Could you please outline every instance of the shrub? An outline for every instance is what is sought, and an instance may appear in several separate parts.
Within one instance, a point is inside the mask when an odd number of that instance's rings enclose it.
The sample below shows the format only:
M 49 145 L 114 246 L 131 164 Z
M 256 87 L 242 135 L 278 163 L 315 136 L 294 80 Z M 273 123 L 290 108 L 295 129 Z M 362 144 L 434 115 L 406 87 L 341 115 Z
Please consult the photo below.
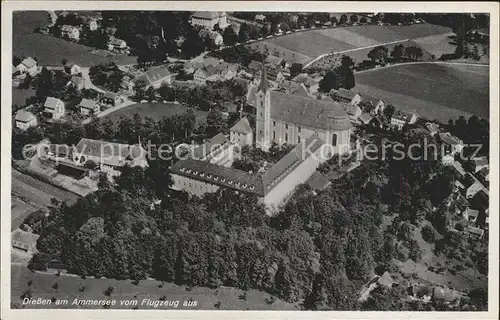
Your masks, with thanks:
M 429 243 L 434 243 L 434 242 L 436 239 L 436 232 L 434 228 L 432 226 L 426 225 L 421 230 L 422 237 L 424 240 L 425 241 Z

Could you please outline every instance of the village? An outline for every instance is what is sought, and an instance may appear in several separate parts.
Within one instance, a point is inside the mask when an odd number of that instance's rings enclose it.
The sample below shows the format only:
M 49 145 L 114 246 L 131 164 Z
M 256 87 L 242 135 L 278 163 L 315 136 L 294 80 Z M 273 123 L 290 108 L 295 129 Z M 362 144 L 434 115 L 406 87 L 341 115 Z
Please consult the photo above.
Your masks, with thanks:
M 474 124 L 472 119 L 467 123 L 463 117 L 446 122 L 420 115 L 417 111 L 379 96 L 375 96 L 348 85 L 350 75 L 354 79 L 359 63 L 344 55 L 340 55 L 335 69 L 341 77 L 333 82 L 321 68 L 308 67 L 271 50 L 264 52 L 246 51 L 243 47 L 226 39 L 240 32 L 225 32 L 234 25 L 267 25 L 266 15 L 257 13 L 251 21 L 230 16 L 223 12 L 192 12 L 189 20 L 201 39 L 210 39 L 214 49 L 201 52 L 191 59 L 169 54 L 153 61 L 122 65 L 111 62 L 90 66 L 80 66 L 66 59 L 59 65 L 42 65 L 35 56 L 18 58 L 12 72 L 13 88 L 36 90 L 38 99 L 13 111 L 13 134 L 32 148 L 13 160 L 13 168 L 19 172 L 81 197 L 97 193 L 104 180 L 113 185 L 125 169 L 150 167 L 151 144 L 141 132 L 134 132 L 126 142 L 115 139 L 94 139 L 85 135 L 52 141 L 44 133 L 54 128 L 84 128 L 101 124 L 112 115 L 143 105 L 206 113 L 205 124 L 196 134 L 170 141 L 174 146 L 184 143 L 186 157 L 181 158 L 169 152 L 168 172 L 172 180 L 171 190 L 198 199 L 225 189 L 255 196 L 263 204 L 269 217 L 277 216 L 303 185 L 307 186 L 310 195 L 325 193 L 342 178 L 363 168 L 370 161 L 359 156 L 369 144 L 404 143 L 404 137 L 415 135 L 434 142 L 444 153 L 438 155 L 438 164 L 453 175 L 453 188 L 442 202 L 450 216 L 443 229 L 466 239 L 466 247 L 487 241 L 489 208 L 489 155 L 483 150 L 478 157 L 470 151 L 473 143 L 457 136 L 462 127 Z M 51 14 L 53 24 L 38 32 L 76 42 L 93 40 L 99 49 L 117 55 L 127 55 L 134 51 L 126 42 L 112 34 L 105 36 L 105 44 L 97 33 L 105 33 L 110 28 L 102 28 L 102 17 L 83 18 L 76 13 Z M 374 277 L 361 289 L 358 301 L 365 302 L 376 287 L 404 286 L 409 288 L 405 300 L 426 303 L 437 299 L 442 300 L 450 307 L 457 307 L 469 291 L 460 288 L 417 278 L 408 279 L 388 270 Z M 26 222 L 36 211 L 26 211 L 21 219 L 13 216 L 12 247 L 18 260 L 26 265 L 37 251 L 37 236 Z M 245 42 L 246 43 L 301 31 L 272 22 L 269 26 L 276 33 Z M 192 100 L 196 92 L 219 92 L 221 87 L 231 93 L 231 97 Z M 365 25 L 372 16 L 359 16 L 363 19 L 352 18 L 337 25 Z M 329 20 L 325 22 L 317 21 L 317 28 L 330 28 L 337 24 Z M 245 62 L 238 56 L 231 56 L 231 50 L 245 52 Z M 160 205 L 162 199 L 155 197 L 151 202 L 151 208 Z M 408 24 L 419 25 L 426 21 L 416 17 Z M 332 149 L 326 156 L 321 153 L 325 144 Z M 350 161 L 334 163 L 349 154 Z M 443 209 L 438 206 L 432 206 L 432 213 Z M 311 152 L 304 156 L 306 145 Z M 46 207 L 41 214 L 49 215 Z M 381 63 L 373 68 L 384 68 Z M 16 201 L 24 201 L 15 195 Z

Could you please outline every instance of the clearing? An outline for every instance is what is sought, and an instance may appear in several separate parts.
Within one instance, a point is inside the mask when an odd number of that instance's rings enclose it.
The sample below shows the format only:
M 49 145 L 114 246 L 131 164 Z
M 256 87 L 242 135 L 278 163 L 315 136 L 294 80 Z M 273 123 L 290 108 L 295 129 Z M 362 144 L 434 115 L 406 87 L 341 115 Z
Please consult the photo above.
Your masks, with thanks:
M 116 300 L 116 305 L 111 308 L 131 309 L 135 306 L 120 306 L 120 301 L 131 300 L 138 301 L 137 309 L 151 309 L 155 307 L 140 304 L 143 299 L 159 300 L 162 296 L 167 301 L 179 301 L 179 307 L 158 307 L 159 310 L 186 309 L 201 310 L 215 310 L 214 305 L 220 302 L 220 310 L 298 310 L 298 306 L 278 300 L 271 304 L 266 301 L 270 294 L 255 290 L 248 290 L 246 300 L 240 300 L 239 296 L 243 293 L 243 290 L 223 287 L 216 289 L 212 289 L 201 287 L 194 288 L 188 292 L 185 287 L 169 283 L 165 283 L 159 288 L 160 281 L 154 280 L 143 280 L 136 287 L 131 280 L 97 279 L 88 278 L 84 280 L 77 276 L 65 275 L 58 276 L 48 273 L 33 273 L 24 266 L 11 264 L 11 305 L 22 307 L 21 296 L 25 290 L 31 288 L 33 298 L 56 299 L 68 299 L 68 305 L 55 306 L 53 303 L 46 308 L 103 308 L 90 306 L 80 307 L 70 304 L 75 299 L 107 299 Z M 109 298 L 104 295 L 104 291 L 111 286 L 116 288 Z M 197 302 L 196 306 L 190 307 L 183 307 L 183 302 L 191 300 Z M 40 306 L 26 305 L 26 308 L 40 308 Z M 58 289 L 53 288 L 54 283 L 58 283 Z M 85 285 L 83 293 L 78 289 Z M 31 286 L 26 285 L 31 280 Z
M 41 65 L 50 66 L 60 65 L 63 58 L 73 62 L 81 66 L 90 66 L 112 61 L 119 65 L 126 64 L 136 63 L 136 57 L 123 55 L 117 56 L 113 56 L 103 51 L 47 35 L 36 33 L 33 30 L 38 27 L 43 27 L 49 24 L 49 16 L 47 12 L 43 11 L 19 11 L 13 13 L 13 41 L 12 43 L 13 55 L 20 57 L 26 56 L 36 57 Z
M 461 115 L 468 117 L 474 114 L 480 117 L 489 118 L 489 84 L 488 67 L 482 66 L 470 66 L 430 63 L 399 65 L 391 67 L 372 70 L 356 74 L 356 88 L 360 93 L 385 100 L 396 107 L 404 110 L 416 112 L 419 116 L 429 119 L 434 119 L 446 123 L 450 118 L 455 119 Z
M 188 108 L 181 104 L 169 103 L 138 103 L 126 107 L 112 113 L 108 117 L 114 121 L 118 120 L 121 116 L 125 117 L 129 116 L 132 117 L 136 112 L 143 118 L 150 117 L 157 121 L 164 117 L 168 117 L 172 116 L 176 114 L 182 114 L 188 110 Z M 192 108 L 193 111 L 198 121 L 206 119 L 208 112 L 199 110 Z

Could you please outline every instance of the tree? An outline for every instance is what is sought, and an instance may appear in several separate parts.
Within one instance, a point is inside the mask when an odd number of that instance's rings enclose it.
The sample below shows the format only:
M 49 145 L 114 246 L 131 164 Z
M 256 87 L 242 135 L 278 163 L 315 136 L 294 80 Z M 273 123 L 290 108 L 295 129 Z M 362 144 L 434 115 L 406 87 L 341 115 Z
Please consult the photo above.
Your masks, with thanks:
M 248 25 L 249 24 L 243 23 L 240 27 L 238 35 L 239 41 L 241 43 L 246 43 L 250 38 L 250 29 Z
M 386 61 L 388 54 L 388 50 L 386 47 L 382 46 L 377 46 L 368 53 L 368 57 L 374 62 L 383 63 Z
M 331 71 L 327 72 L 319 84 L 319 91 L 324 92 L 329 92 L 333 89 L 337 90 L 339 89 L 341 85 L 340 78 L 337 72 L 333 70 L 329 70 Z
M 208 114 L 206 119 L 207 125 L 207 135 L 211 137 L 217 134 L 217 133 L 224 132 L 227 128 L 227 123 L 224 118 L 221 112 L 221 111 L 216 108 L 212 108 Z
M 181 46 L 181 50 L 184 56 L 188 57 L 188 58 L 196 56 L 203 52 L 205 50 L 205 46 L 203 40 L 199 36 L 196 30 L 191 30 L 187 35 L 185 40 L 182 44 Z
M 388 104 L 384 109 L 384 111 L 383 111 L 385 116 L 390 119 L 394 113 L 395 111 L 395 107 L 392 105 Z
M 393 57 L 396 61 L 400 61 L 405 55 L 405 47 L 401 44 L 399 44 L 394 47 L 392 52 L 391 53 L 391 57 Z
M 353 24 L 354 23 L 358 22 L 358 16 L 355 14 L 354 14 L 350 16 L 350 20 Z
M 299 63 L 293 63 L 290 68 L 290 73 L 293 78 L 302 72 L 303 64 Z
M 254 40 L 258 38 L 260 33 L 259 28 L 255 25 L 251 24 L 249 28 L 249 38 Z
M 231 46 L 237 43 L 238 39 L 238 37 L 234 31 L 233 27 L 232 26 L 228 26 L 225 30 L 224 28 L 223 38 L 224 44 L 227 46 Z
M 360 23 L 365 24 L 367 23 L 367 18 L 365 17 L 363 17 L 360 19 Z
M 339 21 L 340 25 L 345 25 L 347 22 L 348 18 L 346 14 L 342 14 Z
M 19 65 L 22 61 L 22 59 L 16 56 L 14 56 L 13 59 L 13 66 L 15 67 Z

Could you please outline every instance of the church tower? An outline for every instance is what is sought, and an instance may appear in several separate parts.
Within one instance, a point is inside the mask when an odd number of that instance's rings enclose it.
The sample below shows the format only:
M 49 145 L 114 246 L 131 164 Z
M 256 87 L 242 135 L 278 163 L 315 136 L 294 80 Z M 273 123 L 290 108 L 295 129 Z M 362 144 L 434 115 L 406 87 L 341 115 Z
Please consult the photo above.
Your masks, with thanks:
M 271 143 L 270 130 L 271 132 L 271 116 L 270 112 L 271 106 L 269 84 L 268 84 L 266 68 L 263 66 L 261 74 L 261 78 L 258 90 L 256 96 L 256 147 L 264 151 L 268 151 L 270 147 Z

